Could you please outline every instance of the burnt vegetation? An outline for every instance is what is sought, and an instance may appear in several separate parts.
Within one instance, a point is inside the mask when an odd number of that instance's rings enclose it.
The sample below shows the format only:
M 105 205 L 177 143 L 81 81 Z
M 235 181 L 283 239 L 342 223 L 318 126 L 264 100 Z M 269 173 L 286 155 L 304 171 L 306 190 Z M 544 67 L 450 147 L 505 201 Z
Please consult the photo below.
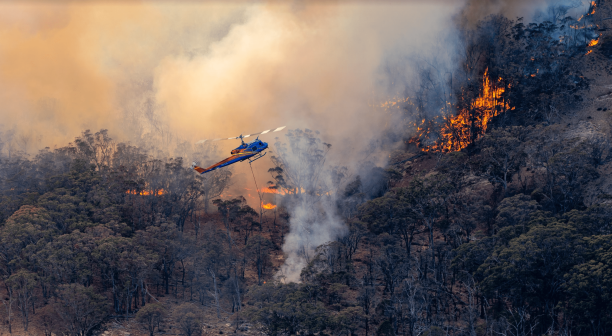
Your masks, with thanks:
M 586 103 L 590 86 L 587 57 L 600 56 L 602 72 L 609 71 L 609 36 L 593 17 L 603 4 L 594 1 L 584 21 L 567 16 L 567 8 L 553 9 L 550 21 L 529 24 L 495 15 L 462 32 L 462 66 L 451 76 L 434 77 L 435 69 L 424 70 L 422 83 L 407 106 L 406 147 L 386 170 L 368 165 L 359 176 L 349 176 L 343 167 L 325 167 L 325 154 L 334 148 L 320 141 L 315 132 L 298 130 L 289 133 L 289 145 L 278 143 L 269 190 L 284 191 L 286 201 L 265 215 L 249 206 L 243 197 L 222 197 L 231 183 L 231 173 L 224 169 L 201 177 L 188 169 L 182 158 L 157 157 L 138 147 L 113 141 L 104 130 L 94 133 L 86 131 L 68 146 L 44 151 L 31 158 L 11 148 L 0 160 L 0 266 L 3 327 L 9 332 L 30 332 L 48 335 L 88 335 L 104 329 L 105 321 L 133 321 L 145 336 L 177 331 L 182 335 L 198 335 L 229 324 L 230 332 L 275 335 L 581 335 L 612 335 L 612 214 L 607 186 L 610 177 L 610 130 L 593 131 L 591 121 L 577 123 L 581 109 L 596 109 Z M 314 203 L 331 201 L 348 229 L 335 239 L 303 253 L 305 264 L 300 283 L 287 283 L 274 276 L 282 262 L 281 248 L 291 215 L 287 208 L 304 200 Z M 483 75 L 498 88 L 493 104 L 474 104 L 484 93 Z M 304 170 L 293 170 L 289 151 L 301 150 L 296 144 L 306 144 L 302 151 Z M 323 187 L 318 177 L 322 169 L 330 170 L 331 182 Z M 610 117 L 601 103 L 598 122 L 607 127 Z M 463 124 L 451 124 L 463 112 Z M 488 113 L 485 127 L 476 122 Z

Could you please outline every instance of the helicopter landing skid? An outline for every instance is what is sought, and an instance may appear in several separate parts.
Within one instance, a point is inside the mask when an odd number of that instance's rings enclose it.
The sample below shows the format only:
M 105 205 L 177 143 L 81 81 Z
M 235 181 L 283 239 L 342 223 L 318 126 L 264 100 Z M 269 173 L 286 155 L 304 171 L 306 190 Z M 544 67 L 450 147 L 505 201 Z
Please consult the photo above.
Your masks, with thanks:
M 261 158 L 267 154 L 267 152 L 262 153 L 264 154 L 260 153 L 256 155 L 251 159 L 249 159 L 249 163 L 251 163 Z

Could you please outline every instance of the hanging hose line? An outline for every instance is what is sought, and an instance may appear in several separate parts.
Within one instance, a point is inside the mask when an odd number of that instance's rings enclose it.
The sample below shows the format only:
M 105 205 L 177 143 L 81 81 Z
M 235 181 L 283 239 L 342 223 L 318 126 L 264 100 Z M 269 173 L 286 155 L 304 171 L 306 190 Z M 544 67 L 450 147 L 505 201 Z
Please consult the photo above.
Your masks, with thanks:
M 263 207 L 263 201 L 262 196 L 257 185 L 257 184 L 253 169 L 252 168 L 252 164 L 253 163 L 249 162 L 250 167 L 254 180 L 254 181 L 256 188 L 257 193 L 260 200 L 260 219 L 259 217 L 260 230 L 263 230 L 262 225 L 262 216 L 263 210 L 262 205 Z

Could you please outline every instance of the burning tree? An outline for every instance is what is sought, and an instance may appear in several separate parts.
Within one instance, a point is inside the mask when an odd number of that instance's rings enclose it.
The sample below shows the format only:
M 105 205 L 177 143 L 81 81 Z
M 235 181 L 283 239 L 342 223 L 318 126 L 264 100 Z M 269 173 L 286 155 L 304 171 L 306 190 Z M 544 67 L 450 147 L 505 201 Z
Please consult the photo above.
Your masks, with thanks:
M 486 69 L 483 76 L 482 85 L 482 91 L 479 96 L 470 103 L 468 107 L 463 108 L 459 108 L 457 115 L 453 115 L 436 117 L 431 120 L 422 119 L 420 125 L 414 124 L 417 128 L 417 135 L 409 141 L 415 143 L 424 151 L 431 151 L 448 152 L 461 150 L 483 135 L 487 131 L 487 126 L 491 119 L 499 114 L 512 109 L 503 96 L 505 89 L 503 86 L 501 77 L 496 81 L 491 80 L 489 76 L 488 69 Z M 424 140 L 432 137 L 436 132 L 437 138 L 433 144 L 428 144 Z
M 520 18 L 514 21 L 501 16 L 493 16 L 482 22 L 475 28 L 462 31 L 463 58 L 459 67 L 450 75 L 450 81 L 443 77 L 437 78 L 429 74 L 435 70 L 422 71 L 420 88 L 416 90 L 414 100 L 409 99 L 404 103 L 410 115 L 409 127 L 413 137 L 408 140 L 423 151 L 450 152 L 463 149 L 484 135 L 496 119 L 496 126 L 519 125 L 543 121 L 550 124 L 557 120 L 560 109 L 581 101 L 579 91 L 589 86 L 582 73 L 582 57 L 598 44 L 600 35 L 593 19 L 598 3 L 592 2 L 587 13 L 577 19 L 567 15 L 569 7 L 555 7 L 556 11 L 551 12 L 549 21 L 525 24 Z

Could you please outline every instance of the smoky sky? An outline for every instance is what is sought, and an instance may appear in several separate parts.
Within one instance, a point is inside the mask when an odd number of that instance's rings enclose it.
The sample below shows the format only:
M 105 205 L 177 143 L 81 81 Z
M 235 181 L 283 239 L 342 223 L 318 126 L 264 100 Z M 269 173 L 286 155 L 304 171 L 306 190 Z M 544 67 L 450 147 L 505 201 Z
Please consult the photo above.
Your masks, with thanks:
M 2 127 L 31 137 L 29 150 L 45 146 L 63 145 L 87 128 L 94 130 L 106 128 L 119 140 L 135 140 L 163 131 L 187 141 L 251 133 L 280 126 L 317 129 L 334 144 L 352 140 L 351 148 L 361 146 L 375 136 L 390 121 L 375 106 L 389 97 L 388 86 L 383 90 L 378 85 L 386 75 L 381 66 L 385 58 L 431 52 L 458 7 L 445 2 L 422 2 L 373 4 L 354 2 L 336 4 L 295 2 L 289 3 L 244 3 L 96 2 L 89 4 L 30 2 L 0 4 L 0 89 Z M 401 72 L 410 72 L 408 64 Z
M 363 1 L 311 2 L 157 2 L 115 1 L 86 3 L 25 1 L 0 3 L 0 130 L 11 130 L 25 151 L 64 145 L 83 130 L 108 128 L 117 140 L 161 139 L 194 142 L 203 138 L 229 137 L 282 126 L 314 129 L 348 156 L 375 138 L 393 122 L 392 118 L 378 107 L 380 103 L 405 93 L 405 87 L 417 81 L 413 61 L 417 59 L 444 63 L 451 71 L 456 62 L 449 55 L 457 54 L 453 40 L 457 21 L 476 22 L 487 15 L 501 13 L 511 18 L 519 16 L 529 18 L 545 12 L 551 1 L 491 0 L 444 1 L 370 2 Z

